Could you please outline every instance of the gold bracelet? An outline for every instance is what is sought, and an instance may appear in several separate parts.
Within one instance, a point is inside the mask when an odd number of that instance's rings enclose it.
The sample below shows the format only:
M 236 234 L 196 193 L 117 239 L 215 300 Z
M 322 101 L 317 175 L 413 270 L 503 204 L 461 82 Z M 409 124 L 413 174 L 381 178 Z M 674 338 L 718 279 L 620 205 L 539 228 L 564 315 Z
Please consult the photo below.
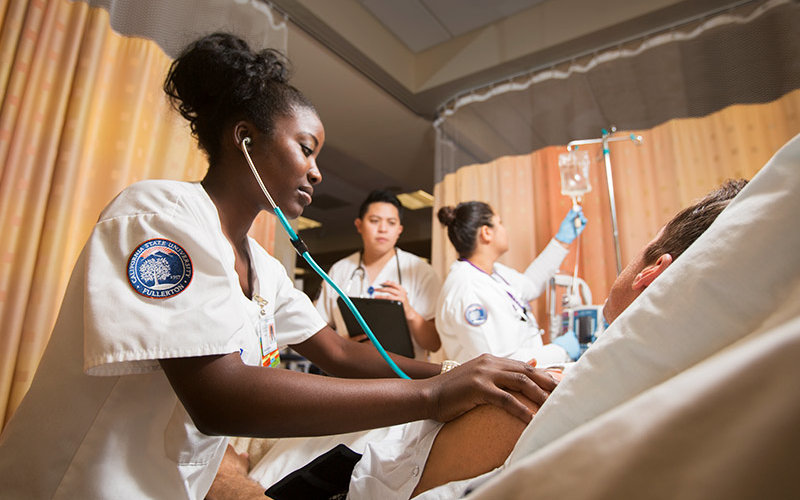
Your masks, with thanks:
M 441 370 L 440 374 L 446 373 L 447 372 L 460 365 L 461 364 L 453 360 L 444 360 L 441 365 Z

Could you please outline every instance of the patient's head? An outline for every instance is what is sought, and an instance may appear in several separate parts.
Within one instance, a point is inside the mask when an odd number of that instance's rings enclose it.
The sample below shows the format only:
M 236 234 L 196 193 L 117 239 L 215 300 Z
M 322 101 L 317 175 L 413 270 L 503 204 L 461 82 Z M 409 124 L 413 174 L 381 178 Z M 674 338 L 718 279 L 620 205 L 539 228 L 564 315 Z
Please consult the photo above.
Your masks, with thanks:
M 681 211 L 660 230 L 654 239 L 639 252 L 617 278 L 613 284 L 604 308 L 604 315 L 607 322 L 611 323 L 676 259 L 705 231 L 728 204 L 747 183 L 745 179 L 726 181 L 723 185 L 710 193 L 693 205 Z

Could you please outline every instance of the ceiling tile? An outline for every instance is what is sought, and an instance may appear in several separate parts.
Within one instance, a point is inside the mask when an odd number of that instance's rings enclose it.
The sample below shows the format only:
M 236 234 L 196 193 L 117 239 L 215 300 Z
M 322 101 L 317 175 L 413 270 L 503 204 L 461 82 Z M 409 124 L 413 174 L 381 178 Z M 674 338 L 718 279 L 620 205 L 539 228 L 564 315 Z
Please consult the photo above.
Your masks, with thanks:
M 361 4 L 412 51 L 416 53 L 448 40 L 451 36 L 419 0 L 358 0 Z
M 481 0 L 421 0 L 427 8 L 449 32 L 452 36 L 456 37 L 468 32 L 485 26 L 510 16 L 544 1 L 545 0 L 495 0 L 491 1 Z

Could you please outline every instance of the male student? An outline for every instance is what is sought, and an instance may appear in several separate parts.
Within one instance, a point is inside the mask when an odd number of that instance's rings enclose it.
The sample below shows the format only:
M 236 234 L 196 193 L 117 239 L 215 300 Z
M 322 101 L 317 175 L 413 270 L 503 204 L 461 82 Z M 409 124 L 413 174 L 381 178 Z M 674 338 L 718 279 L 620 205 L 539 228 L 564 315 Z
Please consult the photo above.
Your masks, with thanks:
M 403 208 L 397 197 L 389 191 L 376 190 L 371 192 L 361 205 L 354 224 L 361 237 L 363 245 L 362 249 L 334 263 L 329 272 L 330 277 L 350 296 L 396 300 L 402 302 L 413 345 L 416 359 L 427 360 L 427 353 L 440 349 L 441 343 L 434 325 L 435 305 L 441 286 L 441 282 L 431 266 L 422 258 L 398 248 L 397 242 L 403 230 L 402 220 Z M 338 295 L 329 284 L 323 283 L 316 307 L 322 317 L 341 334 L 345 335 L 346 329 L 337 303 Z

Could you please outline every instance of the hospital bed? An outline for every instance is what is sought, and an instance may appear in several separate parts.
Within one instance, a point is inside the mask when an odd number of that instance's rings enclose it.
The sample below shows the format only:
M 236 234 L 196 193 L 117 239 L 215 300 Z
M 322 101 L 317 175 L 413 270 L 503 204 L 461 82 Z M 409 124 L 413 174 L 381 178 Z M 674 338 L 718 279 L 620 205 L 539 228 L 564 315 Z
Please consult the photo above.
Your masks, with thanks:
M 524 432 L 504 467 L 479 478 L 460 483 L 470 499 L 567 498 L 571 499 L 652 498 L 800 498 L 800 482 L 794 477 L 800 458 L 800 227 L 800 135 L 781 149 L 699 239 L 622 314 L 572 368 Z M 427 492 L 417 498 L 453 498 L 453 484 Z M 355 439 L 371 439 L 360 433 Z

